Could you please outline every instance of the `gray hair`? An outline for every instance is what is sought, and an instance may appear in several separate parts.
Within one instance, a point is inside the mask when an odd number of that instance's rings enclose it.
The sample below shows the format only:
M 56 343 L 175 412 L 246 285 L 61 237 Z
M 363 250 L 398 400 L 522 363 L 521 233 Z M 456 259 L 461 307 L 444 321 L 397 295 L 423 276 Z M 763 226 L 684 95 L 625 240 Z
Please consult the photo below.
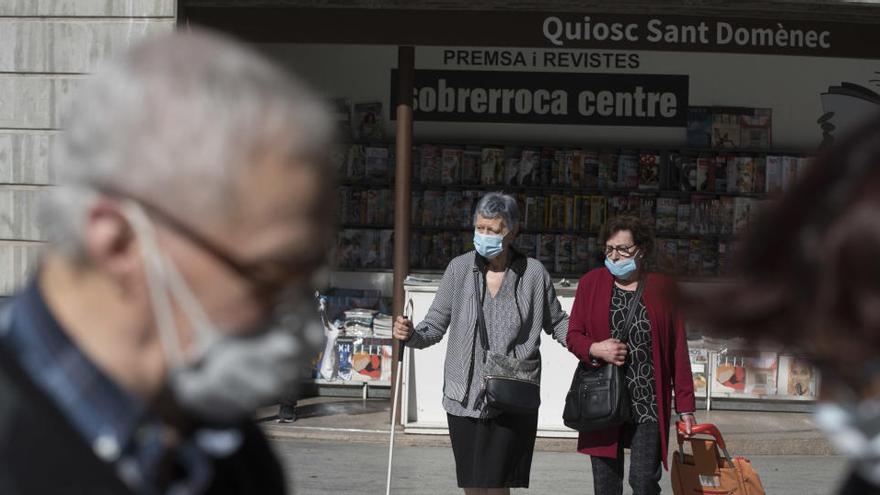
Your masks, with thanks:
M 329 155 L 334 139 L 333 124 L 324 102 L 300 81 L 255 52 L 221 36 L 196 30 L 169 34 L 144 41 L 110 63 L 93 78 L 85 82 L 70 109 L 66 125 L 52 159 L 61 187 L 53 188 L 42 207 L 42 219 L 49 234 L 49 241 L 60 251 L 78 259 L 82 257 L 82 229 L 89 206 L 99 197 L 101 188 L 119 190 L 159 206 L 191 222 L 220 222 L 233 218 L 245 197 L 236 186 L 247 171 L 263 160 L 324 166 L 329 165 Z
M 474 214 L 474 224 L 479 216 L 489 219 L 502 218 L 503 222 L 511 232 L 516 231 L 519 226 L 519 208 L 515 199 L 510 195 L 497 192 L 490 192 L 482 197 L 477 204 Z

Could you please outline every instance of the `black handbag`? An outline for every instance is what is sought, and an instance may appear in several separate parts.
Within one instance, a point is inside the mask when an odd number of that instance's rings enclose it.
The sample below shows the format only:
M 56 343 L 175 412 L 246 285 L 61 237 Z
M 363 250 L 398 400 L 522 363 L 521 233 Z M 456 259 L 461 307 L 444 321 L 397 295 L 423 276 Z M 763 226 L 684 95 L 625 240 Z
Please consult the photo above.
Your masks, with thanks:
M 516 359 L 515 354 L 516 339 L 509 345 L 505 355 L 490 350 L 487 330 L 483 314 L 482 301 L 479 292 L 481 271 L 475 266 L 473 270 L 475 286 L 475 295 L 477 306 L 477 324 L 481 345 L 485 351 L 484 356 L 484 364 L 483 389 L 480 396 L 490 410 L 516 414 L 531 414 L 537 412 L 540 402 L 540 376 L 541 368 L 540 359 Z
M 566 426 L 580 432 L 587 432 L 619 425 L 629 421 L 631 414 L 631 405 L 627 386 L 625 380 L 625 368 L 609 363 L 604 363 L 597 367 L 591 367 L 580 362 L 574 373 L 570 389 L 567 394 L 563 415 L 563 421 Z M 632 303 L 628 309 L 623 331 L 628 333 L 646 282 L 642 281 L 639 285 Z

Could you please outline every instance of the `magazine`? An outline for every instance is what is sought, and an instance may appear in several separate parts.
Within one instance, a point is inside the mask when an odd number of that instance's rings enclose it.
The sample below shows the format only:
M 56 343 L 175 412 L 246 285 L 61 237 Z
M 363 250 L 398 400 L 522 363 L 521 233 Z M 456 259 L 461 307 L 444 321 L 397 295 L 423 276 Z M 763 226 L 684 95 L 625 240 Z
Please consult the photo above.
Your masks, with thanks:
M 520 186 L 535 186 L 540 185 L 540 150 L 534 149 L 524 149 L 521 154 L 517 182 Z
M 644 152 L 639 155 L 639 169 L 638 188 L 641 190 L 658 190 L 660 185 L 660 173 L 659 169 L 660 163 L 660 155 L 653 152 Z
M 369 146 L 365 148 L 365 174 L 368 179 L 377 180 L 387 180 L 389 176 L 389 151 L 387 147 L 381 147 Z
M 420 153 L 420 158 L 421 162 L 420 167 L 420 183 L 429 185 L 439 184 L 441 180 L 441 162 L 440 149 L 436 146 L 427 144 L 421 146 Z
M 380 141 L 383 137 L 383 129 L 382 106 L 382 102 L 371 102 L 369 103 L 358 103 L 353 106 L 353 123 L 352 128 L 354 129 L 355 139 L 365 141 Z
M 769 149 L 772 144 L 772 109 L 768 108 L 757 108 L 752 110 L 751 113 L 740 116 L 741 137 L 741 146 L 745 148 L 750 148 Z
M 634 189 L 638 187 L 639 175 L 639 157 L 637 153 L 631 150 L 622 150 L 618 158 L 618 174 L 616 182 L 616 186 L 620 188 Z
M 462 154 L 460 171 L 461 183 L 467 185 L 473 185 L 480 184 L 481 180 L 481 168 L 482 152 L 480 148 L 474 147 L 466 147 Z
M 768 194 L 780 194 L 783 190 L 783 176 L 782 157 L 778 156 L 766 156 L 766 184 L 765 189 Z
M 583 151 L 583 175 L 581 179 L 581 185 L 585 188 L 594 189 L 599 187 L 599 171 L 600 167 L 599 162 L 599 154 L 594 151 Z M 607 182 L 607 169 L 605 170 L 605 178 L 602 179 L 603 185 Z
M 494 185 L 503 183 L 504 159 L 504 150 L 499 148 L 483 148 L 481 160 L 481 183 L 487 185 Z
M 700 107 L 694 106 L 687 109 L 687 145 L 691 147 L 704 148 L 712 146 L 713 121 L 711 109 L 707 107 Z
M 463 150 L 458 148 L 444 148 L 441 153 L 442 159 L 441 183 L 446 185 L 451 184 L 458 184 L 461 180 L 460 170 L 463 156 Z

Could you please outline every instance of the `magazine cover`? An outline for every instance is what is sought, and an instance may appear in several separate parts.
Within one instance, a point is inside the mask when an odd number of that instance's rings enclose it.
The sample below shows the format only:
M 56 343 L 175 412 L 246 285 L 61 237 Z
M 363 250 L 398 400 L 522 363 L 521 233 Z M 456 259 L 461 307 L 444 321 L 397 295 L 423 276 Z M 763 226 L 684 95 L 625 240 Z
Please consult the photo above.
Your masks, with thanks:
M 702 267 L 703 241 L 698 239 L 691 239 L 688 254 L 688 258 L 687 275 L 692 276 L 699 276 Z
M 443 191 L 429 191 L 424 192 L 422 203 L 422 226 L 429 227 L 440 227 L 444 217 L 445 195 Z
M 461 183 L 467 185 L 473 185 L 480 184 L 481 180 L 481 168 L 482 152 L 480 148 L 474 147 L 466 147 L 462 154 L 460 171 Z
M 337 266 L 343 268 L 358 267 L 360 264 L 360 257 L 359 253 L 360 245 L 359 231 L 351 229 L 340 230 L 337 237 L 337 243 L 335 255 L 335 262 Z
M 729 191 L 728 176 L 728 164 L 736 158 L 728 155 L 716 155 L 714 158 L 714 175 L 713 173 L 714 184 L 713 191 L 724 193 Z
M 381 268 L 381 251 L 379 231 L 370 229 L 362 231 L 361 244 L 361 257 L 362 265 L 366 268 Z
M 356 181 L 365 177 L 365 150 L 363 145 L 353 145 L 348 149 L 347 164 L 347 179 Z
M 604 196 L 590 196 L 590 232 L 598 232 L 604 224 L 606 216 L 605 213 L 606 201 Z
M 504 163 L 504 150 L 499 148 L 483 148 L 481 160 L 481 183 L 487 185 L 492 185 L 501 184 L 503 179 Z
M 585 273 L 591 269 L 592 257 L 592 245 L 595 244 L 595 238 L 580 235 L 575 237 L 575 242 L 572 272 L 580 274 Z
M 440 184 L 441 175 L 440 150 L 434 145 L 426 144 L 421 146 L 420 153 L 420 182 L 423 184 Z
M 696 397 L 706 398 L 708 391 L 708 380 L 707 380 L 709 364 L 709 355 L 707 350 L 703 349 L 689 349 L 690 364 L 694 383 L 694 391 Z
M 460 172 L 463 155 L 463 150 L 458 148 L 444 148 L 441 153 L 442 159 L 441 183 L 446 185 L 453 184 L 459 184 L 461 181 L 461 177 Z
M 675 273 L 678 275 L 683 276 L 687 275 L 689 261 L 690 241 L 686 239 L 677 239 L 677 257 L 675 261 Z
M 604 150 L 598 154 L 598 171 L 597 188 L 613 188 L 617 187 L 618 155 L 616 151 Z
M 675 275 L 677 252 L 677 241 L 673 239 L 669 239 L 659 238 L 657 243 L 658 253 L 657 259 L 658 269 L 660 272 L 672 275 Z
M 380 239 L 381 257 L 380 264 L 381 268 L 393 268 L 394 240 L 394 231 L 390 229 L 384 229 L 379 232 Z
M 553 194 L 550 198 L 550 211 L 549 228 L 554 229 L 565 229 L 565 197 L 558 194 Z
M 639 171 L 638 186 L 639 190 L 658 190 L 660 186 L 660 155 L 654 152 L 642 152 L 639 156 Z
M 713 113 L 712 128 L 712 147 L 719 148 L 736 148 L 740 147 L 741 137 L 741 131 L 738 113 L 727 113 L 727 110 L 720 110 L 726 113 Z
M 386 217 L 387 201 L 387 190 L 371 189 L 372 190 L 365 191 L 366 199 L 365 219 L 367 224 L 372 225 L 379 225 L 383 223 Z
M 585 179 L 585 158 L 583 150 L 571 150 L 569 157 L 570 157 L 569 166 L 571 177 L 571 185 L 575 187 L 583 187 Z
M 586 195 L 577 195 L 575 198 L 575 206 L 574 206 L 576 218 L 575 223 L 575 229 L 580 233 L 587 233 L 590 229 L 590 197 Z
M 736 159 L 737 179 L 736 186 L 736 192 L 743 193 L 754 193 L 755 175 L 755 164 L 754 157 L 750 156 L 738 156 Z
M 537 258 L 538 254 L 537 250 L 538 242 L 537 236 L 534 234 L 522 234 L 517 237 L 516 244 L 517 249 L 523 254 L 529 257 Z
M 556 246 L 555 267 L 555 272 L 560 274 L 572 272 L 571 265 L 574 242 L 575 237 L 572 235 L 560 235 Z
M 667 198 L 661 197 L 656 199 L 656 227 L 657 233 L 662 234 L 674 233 L 676 229 L 678 202 L 678 198 Z
M 563 228 L 567 230 L 573 230 L 576 226 L 577 217 L 577 213 L 575 209 L 575 200 L 574 196 L 565 196 L 564 217 Z
M 783 355 L 779 357 L 779 395 L 784 395 L 788 398 L 794 398 L 808 400 L 813 400 L 817 398 L 818 392 L 818 371 L 805 359 L 799 357 L 787 355 Z
M 542 262 L 548 270 L 555 268 L 556 242 L 556 236 L 551 234 L 541 234 L 537 236 L 538 238 L 538 260 Z
M 616 183 L 618 188 L 634 189 L 638 187 L 639 175 L 639 156 L 635 151 L 629 150 L 622 150 L 618 158 L 618 175 Z
M 654 213 L 655 209 L 655 198 L 652 196 L 638 196 L 639 200 L 639 212 L 638 217 L 649 226 L 655 223 L 655 217 Z
M 708 155 L 699 155 L 696 160 L 696 168 L 697 176 L 696 191 L 712 191 L 714 186 L 710 181 L 710 179 L 714 174 L 714 158 Z
M 762 156 L 754 157 L 755 169 L 754 184 L 753 193 L 766 193 L 766 157 Z
M 354 120 L 352 126 L 355 131 L 355 139 L 366 141 L 380 141 L 383 137 L 383 129 L 382 106 L 382 102 L 371 102 L 367 103 L 358 103 L 353 106 L 353 116 Z
M 523 149 L 521 154 L 517 182 L 518 185 L 527 186 L 535 186 L 540 185 L 540 150 L 536 149 Z
M 746 371 L 746 382 L 745 393 L 754 396 L 762 396 L 777 395 L 777 373 L 778 357 L 776 353 L 768 352 L 761 352 L 754 355 L 746 355 L 743 360 Z
M 678 234 L 687 234 L 690 230 L 690 222 L 692 213 L 691 210 L 691 204 L 685 200 L 681 200 L 677 206 L 677 219 L 675 231 Z
M 519 173 L 519 169 L 522 152 L 522 147 L 506 146 L 504 149 L 502 177 L 503 184 L 508 185 L 513 185 L 517 184 L 517 180 Z
M 560 149 L 554 152 L 551 185 L 558 186 L 564 186 L 571 185 L 571 176 L 570 172 L 571 160 L 571 155 L 569 151 Z
M 740 116 L 741 138 L 741 146 L 746 148 L 769 149 L 772 145 L 772 109 L 768 108 L 755 108 L 749 113 Z
M 693 156 L 679 156 L 681 155 L 675 157 L 675 161 L 674 166 L 678 168 L 679 190 L 685 192 L 689 192 L 696 191 L 698 186 L 697 158 Z
M 734 210 L 733 233 L 738 234 L 743 233 L 748 231 L 750 227 L 751 218 L 753 214 L 754 202 L 753 198 L 737 197 L 734 200 Z
M 460 207 L 464 200 L 464 193 L 460 191 L 446 191 L 444 199 L 444 209 L 443 207 L 444 216 L 443 225 L 448 228 L 460 226 L 461 220 L 459 215 L 461 211 Z
M 740 395 L 744 394 L 746 385 L 746 371 L 743 358 L 734 356 L 725 355 L 716 357 L 717 363 L 713 374 L 714 380 L 712 391 L 712 396 L 728 397 L 732 395 Z
M 595 151 L 583 151 L 583 175 L 581 179 L 581 185 L 586 188 L 593 189 L 597 188 L 599 183 L 599 154 Z M 602 181 L 607 183 L 607 169 L 606 172 L 606 178 Z
M 702 264 L 698 276 L 705 277 L 713 276 L 717 274 L 718 256 L 717 244 L 715 242 L 704 240 L 701 247 L 702 248 L 701 257 Z
M 703 148 L 710 147 L 712 143 L 713 122 L 711 109 L 708 107 L 702 107 L 694 106 L 687 109 L 687 146 L 692 147 Z
M 387 180 L 389 176 L 389 151 L 387 147 L 366 146 L 365 149 L 365 174 L 367 179 L 376 180 Z
M 551 148 L 542 148 L 540 162 L 540 185 L 550 185 L 553 184 L 555 156 L 555 149 Z
M 735 213 L 735 205 L 734 198 L 729 196 L 724 196 L 719 199 L 720 205 L 720 209 L 717 221 L 718 227 L 718 232 L 722 235 L 729 235 L 733 234 L 733 229 Z

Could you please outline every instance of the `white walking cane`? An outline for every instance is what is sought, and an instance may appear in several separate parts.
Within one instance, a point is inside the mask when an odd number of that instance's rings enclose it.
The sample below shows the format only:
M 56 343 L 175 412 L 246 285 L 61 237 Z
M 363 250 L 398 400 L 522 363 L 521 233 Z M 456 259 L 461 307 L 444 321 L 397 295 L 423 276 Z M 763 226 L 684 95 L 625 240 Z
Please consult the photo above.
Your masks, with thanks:
M 397 371 L 392 397 L 393 401 L 390 428 L 390 438 L 388 462 L 386 485 L 386 495 L 390 495 L 392 469 L 396 420 L 400 389 L 403 372 L 403 357 L 405 349 L 405 341 L 400 341 L 397 359 L 398 362 Z M 404 318 L 412 322 L 413 315 L 413 301 L 409 298 L 404 311 Z

